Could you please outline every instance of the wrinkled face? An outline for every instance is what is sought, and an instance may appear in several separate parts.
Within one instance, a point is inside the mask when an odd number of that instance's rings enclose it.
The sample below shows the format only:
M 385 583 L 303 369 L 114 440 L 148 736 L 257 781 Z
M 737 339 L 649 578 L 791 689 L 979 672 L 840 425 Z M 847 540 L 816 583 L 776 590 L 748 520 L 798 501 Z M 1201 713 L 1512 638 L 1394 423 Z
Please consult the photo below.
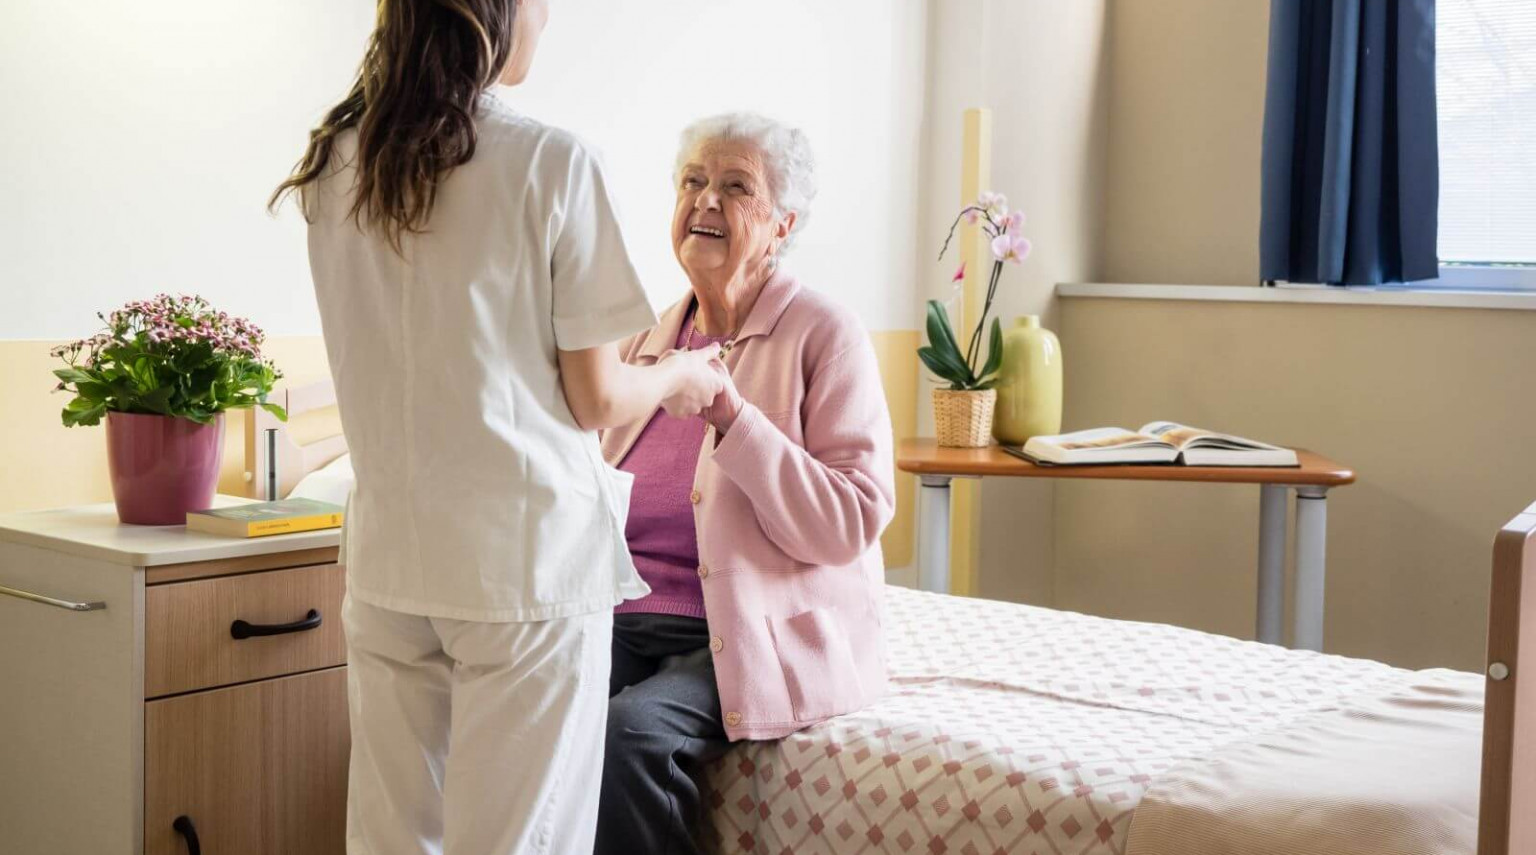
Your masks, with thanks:
M 788 235 L 795 215 L 778 216 L 770 191 L 767 168 L 761 151 L 753 144 L 740 141 L 706 141 L 689 153 L 677 177 L 676 202 L 672 232 L 675 254 L 683 268 L 691 274 L 734 275 L 769 259 Z

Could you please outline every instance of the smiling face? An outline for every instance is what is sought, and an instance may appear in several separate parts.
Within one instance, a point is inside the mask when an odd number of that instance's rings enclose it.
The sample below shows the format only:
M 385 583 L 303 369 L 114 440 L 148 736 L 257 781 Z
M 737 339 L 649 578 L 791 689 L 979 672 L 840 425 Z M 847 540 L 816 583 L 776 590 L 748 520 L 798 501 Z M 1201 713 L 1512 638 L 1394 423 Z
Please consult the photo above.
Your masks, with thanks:
M 793 226 L 795 214 L 778 215 L 772 196 L 767 167 L 761 150 L 751 143 L 732 140 L 714 140 L 700 143 L 684 160 L 677 176 L 677 193 L 672 232 L 675 255 L 689 276 L 732 277 L 767 265 Z

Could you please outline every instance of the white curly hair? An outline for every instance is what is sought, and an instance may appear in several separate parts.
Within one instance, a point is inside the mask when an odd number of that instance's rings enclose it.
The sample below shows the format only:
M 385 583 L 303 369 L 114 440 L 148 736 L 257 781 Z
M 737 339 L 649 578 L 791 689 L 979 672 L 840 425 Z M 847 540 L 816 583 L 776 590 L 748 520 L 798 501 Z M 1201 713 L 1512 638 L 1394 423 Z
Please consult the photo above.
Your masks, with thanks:
M 762 151 L 768 173 L 769 187 L 778 216 L 795 213 L 795 220 L 790 232 L 779 248 L 779 255 L 788 250 L 808 218 L 810 205 L 816 194 L 815 160 L 808 137 L 803 131 L 758 114 L 747 112 L 732 112 L 700 119 L 687 126 L 682 133 L 673 178 L 678 180 L 690 154 L 700 145 L 716 141 L 738 141 L 750 143 Z

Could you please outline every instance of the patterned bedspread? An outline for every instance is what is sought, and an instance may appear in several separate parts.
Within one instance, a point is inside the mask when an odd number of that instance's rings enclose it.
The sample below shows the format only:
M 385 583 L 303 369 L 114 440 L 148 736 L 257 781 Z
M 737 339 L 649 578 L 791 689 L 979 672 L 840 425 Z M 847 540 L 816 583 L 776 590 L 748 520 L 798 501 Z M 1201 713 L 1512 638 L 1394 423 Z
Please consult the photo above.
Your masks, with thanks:
M 1405 673 L 1375 662 L 1290 650 L 1162 625 L 1118 621 L 995 601 L 959 598 L 889 587 L 887 606 L 892 692 L 879 703 L 776 742 L 742 743 L 709 768 L 706 799 L 711 821 L 705 839 L 717 852 L 762 855 L 857 853 L 1123 855 L 1131 814 L 1153 779 L 1173 764 L 1328 706 L 1374 682 L 1398 679 Z

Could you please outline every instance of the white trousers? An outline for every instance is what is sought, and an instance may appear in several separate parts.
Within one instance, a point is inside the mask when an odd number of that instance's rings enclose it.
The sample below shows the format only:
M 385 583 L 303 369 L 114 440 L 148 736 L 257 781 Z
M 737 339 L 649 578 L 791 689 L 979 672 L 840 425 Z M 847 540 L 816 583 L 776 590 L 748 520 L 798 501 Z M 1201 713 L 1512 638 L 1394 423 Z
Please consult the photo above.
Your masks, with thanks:
M 429 618 L 382 609 L 348 599 L 342 611 L 349 649 L 349 700 L 352 740 L 348 802 L 348 855 L 590 855 L 593 847 L 603 756 L 612 624 L 611 611 L 541 622 L 495 623 Z

